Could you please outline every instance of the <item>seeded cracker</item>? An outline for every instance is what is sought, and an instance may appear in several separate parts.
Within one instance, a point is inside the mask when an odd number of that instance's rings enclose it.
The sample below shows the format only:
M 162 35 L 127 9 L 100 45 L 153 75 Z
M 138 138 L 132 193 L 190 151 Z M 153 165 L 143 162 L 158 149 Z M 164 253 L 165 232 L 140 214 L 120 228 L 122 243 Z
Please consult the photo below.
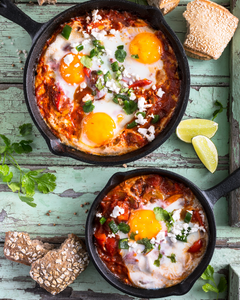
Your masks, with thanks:
M 31 268 L 30 275 L 41 287 L 45 289 L 53 295 L 57 294 L 64 290 L 67 286 L 73 282 L 81 272 L 85 270 L 89 262 L 88 254 L 87 254 L 85 246 L 79 237 L 73 234 L 70 234 L 65 242 L 61 246 L 58 250 L 51 250 L 42 258 L 33 263 Z
M 47 243 L 42 243 L 41 241 L 37 240 L 31 240 L 28 234 L 23 232 L 14 232 L 8 231 L 5 236 L 4 253 L 4 254 L 7 259 L 20 263 L 27 265 L 29 265 L 38 259 L 43 257 L 48 251 L 54 248 L 54 246 Z
M 184 44 L 184 48 L 188 56 L 201 60 L 218 59 L 233 36 L 238 24 L 238 19 L 225 8 L 217 4 L 207 0 L 196 0 L 187 4 L 187 10 L 183 14 L 187 22 L 188 30 Z
M 177 7 L 180 1 L 181 0 L 147 0 L 149 5 L 155 6 L 159 8 L 161 11 L 163 15 L 165 15 L 172 11 L 175 7 Z

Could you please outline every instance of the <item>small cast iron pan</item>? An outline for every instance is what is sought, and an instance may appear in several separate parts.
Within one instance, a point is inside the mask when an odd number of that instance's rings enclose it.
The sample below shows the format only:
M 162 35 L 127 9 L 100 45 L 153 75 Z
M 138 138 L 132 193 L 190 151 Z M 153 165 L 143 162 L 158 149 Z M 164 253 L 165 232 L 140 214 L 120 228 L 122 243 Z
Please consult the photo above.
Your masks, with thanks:
M 0 0 L 0 15 L 5 17 L 21 26 L 28 32 L 32 39 L 32 46 L 25 64 L 24 77 L 24 93 L 28 109 L 33 120 L 38 129 L 46 141 L 51 152 L 57 155 L 71 157 L 84 162 L 101 165 L 112 165 L 121 164 L 136 160 L 148 154 L 153 151 L 166 141 L 174 131 L 181 120 L 186 108 L 189 96 L 190 82 L 190 76 L 188 62 L 181 43 L 175 34 L 165 21 L 161 13 L 157 8 L 140 5 L 123 0 L 95 0 L 79 4 L 61 13 L 46 23 L 38 23 L 34 21 L 20 10 L 8 0 Z M 95 9 L 105 9 L 124 10 L 136 14 L 141 18 L 147 20 L 154 29 L 159 29 L 164 33 L 171 45 L 177 57 L 179 68 L 179 75 L 182 80 L 180 98 L 174 114 L 167 126 L 157 137 L 154 141 L 142 148 L 133 152 L 120 156 L 100 156 L 88 154 L 65 145 L 61 143 L 59 139 L 54 135 L 43 120 L 39 112 L 35 98 L 34 78 L 35 74 L 35 68 L 39 57 L 46 42 L 60 25 L 74 17 L 83 15 L 87 12 L 90 12 Z
M 233 173 L 219 184 L 207 190 L 201 190 L 193 183 L 187 179 L 175 173 L 160 169 L 148 168 L 146 169 L 138 169 L 126 172 L 115 173 L 110 179 L 93 203 L 90 209 L 86 223 L 86 232 L 85 230 L 86 243 L 89 255 L 99 273 L 113 286 L 123 292 L 141 298 L 157 298 L 166 297 L 174 295 L 182 295 L 188 292 L 196 281 L 202 274 L 207 267 L 212 257 L 214 251 L 216 240 L 216 226 L 213 211 L 213 207 L 217 200 L 231 191 L 239 187 L 240 187 L 240 168 Z M 127 285 L 122 282 L 107 269 L 98 255 L 94 244 L 93 227 L 93 221 L 97 211 L 99 204 L 108 192 L 123 181 L 133 177 L 147 174 L 156 174 L 184 184 L 190 188 L 203 207 L 207 216 L 209 227 L 209 242 L 205 253 L 200 264 L 197 267 L 187 278 L 177 285 L 167 288 L 151 290 L 153 289 L 143 289 Z

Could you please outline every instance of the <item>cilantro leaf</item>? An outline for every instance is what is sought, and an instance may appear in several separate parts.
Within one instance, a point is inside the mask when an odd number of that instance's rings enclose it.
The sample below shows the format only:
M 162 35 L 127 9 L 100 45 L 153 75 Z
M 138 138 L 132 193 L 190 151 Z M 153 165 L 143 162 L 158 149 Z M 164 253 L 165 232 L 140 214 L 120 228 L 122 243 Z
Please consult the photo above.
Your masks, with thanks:
M 165 221 L 168 231 L 170 231 L 174 222 L 173 218 L 172 217 L 172 213 L 167 212 L 167 211 L 160 207 L 155 207 L 154 210 L 156 220 L 161 221 Z
M 214 273 L 214 268 L 210 265 L 208 265 L 208 266 L 204 272 L 201 276 L 202 279 L 205 280 L 209 280 L 214 281 L 213 275 Z
M 218 287 L 219 293 L 220 293 L 224 292 L 227 288 L 227 283 L 226 278 L 222 276 L 221 278 L 220 276 L 220 280 L 219 283 L 217 287 Z
M 17 153 L 20 154 L 24 153 L 28 153 L 32 152 L 32 148 L 29 144 L 33 142 L 32 140 L 23 140 L 18 143 L 13 143 L 12 146 L 13 150 Z
M 218 294 L 219 292 L 219 290 L 211 284 L 207 283 L 206 284 L 202 286 L 202 288 L 204 291 L 205 292 L 209 292 L 210 291 L 214 292 Z
M 138 54 L 134 54 L 130 56 L 135 59 L 139 59 L 139 55 Z
M 144 238 L 142 239 L 137 241 L 138 244 L 141 244 L 145 246 L 145 248 L 142 253 L 148 254 L 146 253 L 148 253 L 153 249 L 153 245 L 150 243 L 150 239 L 146 238 Z
M 81 58 L 81 62 L 85 67 L 90 68 L 92 67 L 92 59 L 89 57 L 85 55 L 86 56 L 82 56 Z
M 38 205 L 32 201 L 34 201 L 34 198 L 27 196 L 21 196 L 19 193 L 19 196 L 20 200 L 26 203 L 30 206 L 35 207 Z
M 10 182 L 12 180 L 13 174 L 11 171 L 9 174 L 9 166 L 7 165 L 1 165 L 0 168 L 0 178 L 1 178 L 3 182 Z
M 50 173 L 45 173 L 47 174 L 43 174 L 42 176 L 35 179 L 38 184 L 38 190 L 43 193 L 46 194 L 50 192 L 54 191 L 54 190 L 56 186 L 55 180 L 56 182 L 56 177 L 55 175 Z
M 126 113 L 127 114 L 129 115 L 134 113 L 137 109 L 138 107 L 137 103 L 132 100 L 124 100 L 123 103 L 123 108 Z
M 35 183 L 33 179 L 27 174 L 29 173 L 25 174 L 22 178 L 21 183 L 22 183 L 22 187 L 24 188 L 27 195 L 32 196 L 35 194 Z
M 93 110 L 95 107 L 92 102 L 91 100 L 87 101 L 86 101 L 83 107 L 83 111 L 86 113 L 88 113 L 92 111 L 93 111 Z
M 217 117 L 217 115 L 223 111 L 223 109 L 225 109 L 228 107 L 223 107 L 222 103 L 220 101 L 216 100 L 214 104 L 216 104 L 214 105 L 220 107 L 213 112 L 213 116 L 212 121 Z
M 158 260 L 157 258 L 154 262 L 154 265 L 158 267 L 160 266 L 160 259 L 161 259 L 163 255 L 160 253 L 159 252 Z M 160 246 L 160 245 L 159 244 L 159 246 Z
M 135 240 L 135 236 L 138 234 L 134 232 L 131 232 L 130 237 L 131 240 Z
M 19 126 L 19 131 L 20 135 L 24 136 L 29 135 L 32 131 L 32 125 L 31 123 L 27 123 Z
M 21 188 L 20 183 L 16 182 L 10 182 L 12 183 L 8 184 L 8 186 L 12 191 L 13 192 L 20 191 Z
M 126 51 L 123 49 L 125 47 L 122 45 L 117 47 L 118 48 L 115 52 L 115 57 L 118 61 L 122 63 L 122 61 L 123 63 L 127 55 Z
M 183 242 L 187 242 L 187 238 L 191 230 L 191 229 L 192 228 L 188 227 L 187 231 L 183 229 L 182 228 L 181 235 L 176 235 L 176 239 Z

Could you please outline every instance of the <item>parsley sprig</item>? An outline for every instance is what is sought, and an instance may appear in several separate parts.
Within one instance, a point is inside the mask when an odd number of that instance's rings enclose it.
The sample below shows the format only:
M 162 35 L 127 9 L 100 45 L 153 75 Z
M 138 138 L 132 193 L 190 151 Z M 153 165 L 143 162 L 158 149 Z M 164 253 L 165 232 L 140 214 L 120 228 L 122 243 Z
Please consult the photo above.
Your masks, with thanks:
M 220 101 L 216 100 L 214 104 L 216 105 L 214 106 L 218 106 L 218 110 L 217 108 L 213 113 L 213 116 L 212 121 L 216 118 L 218 114 L 219 114 L 225 109 L 227 109 L 227 107 L 223 107 L 222 103 Z
M 11 140 L 4 135 L 0 133 L 0 163 L 1 161 L 0 170 L 0 178 L 2 182 L 7 183 L 9 188 L 14 192 L 18 192 L 19 199 L 32 207 L 37 207 L 33 197 L 35 193 L 36 189 L 45 194 L 51 192 L 55 189 L 56 185 L 55 181 L 57 177 L 53 174 L 49 173 L 43 173 L 44 169 L 26 172 L 25 170 L 20 167 L 18 163 L 14 157 L 14 153 L 20 154 L 29 153 L 33 150 L 31 146 L 32 140 L 21 140 L 20 142 L 16 142 L 12 143 Z M 19 126 L 19 132 L 21 136 L 25 136 L 30 134 L 32 130 L 32 124 L 29 123 Z M 14 176 L 6 162 L 10 164 L 18 170 L 20 174 L 18 182 L 14 177 Z
M 219 293 L 221 293 L 225 291 L 227 287 L 227 282 L 225 277 L 224 276 L 220 277 L 220 281 L 219 281 L 218 285 L 217 285 L 213 276 L 214 274 L 214 268 L 210 265 L 209 264 L 207 268 L 201 276 L 202 279 L 205 280 L 209 280 L 214 284 L 207 283 L 202 286 L 202 289 L 206 292 L 212 291 L 213 292 L 217 293 L 217 300 L 219 296 Z
M 148 254 L 146 253 L 148 253 L 153 249 L 153 245 L 151 244 L 150 239 L 146 238 L 142 238 L 142 239 L 137 241 L 138 244 L 141 244 L 145 246 L 145 248 L 142 253 Z

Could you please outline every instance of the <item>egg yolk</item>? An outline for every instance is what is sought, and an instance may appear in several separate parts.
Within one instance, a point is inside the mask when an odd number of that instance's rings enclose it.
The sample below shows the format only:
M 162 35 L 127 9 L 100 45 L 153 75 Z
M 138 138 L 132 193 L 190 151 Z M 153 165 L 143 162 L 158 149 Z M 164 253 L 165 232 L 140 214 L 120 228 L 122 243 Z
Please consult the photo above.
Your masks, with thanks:
M 146 32 L 144 32 L 135 36 L 133 40 L 131 41 L 129 50 L 130 50 L 131 55 L 138 55 L 139 59 L 135 59 L 139 62 L 146 64 L 151 64 L 158 61 L 161 57 L 162 49 L 162 44 L 155 34 Z
M 83 121 L 83 133 L 87 136 L 88 140 L 94 143 L 99 146 L 103 144 L 114 136 L 114 130 L 116 127 L 114 120 L 107 114 L 105 113 L 99 112 L 97 113 L 90 113 Z
M 80 60 L 81 56 L 77 54 L 78 55 L 72 54 L 67 54 L 61 59 L 60 66 L 60 71 L 61 75 L 66 82 L 72 85 L 75 84 L 80 84 L 84 79 L 83 65 L 82 64 Z
M 159 221 L 156 220 L 154 212 L 151 210 L 136 210 L 138 211 L 133 211 L 130 216 L 129 222 L 130 230 L 131 228 L 130 235 L 133 231 L 133 233 L 137 233 L 135 237 L 135 241 L 142 239 L 142 238 L 146 238 L 150 239 L 154 237 L 161 231 L 162 227 Z

